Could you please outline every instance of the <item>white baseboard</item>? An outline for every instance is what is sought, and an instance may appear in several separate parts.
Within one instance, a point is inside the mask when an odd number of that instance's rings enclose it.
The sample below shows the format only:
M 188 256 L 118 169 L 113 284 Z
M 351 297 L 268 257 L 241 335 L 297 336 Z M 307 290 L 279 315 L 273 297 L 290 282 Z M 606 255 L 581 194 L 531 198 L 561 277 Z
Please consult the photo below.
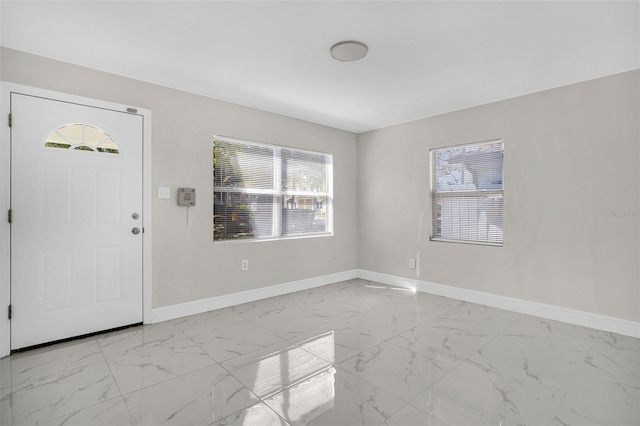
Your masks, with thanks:
M 223 308 L 237 305 L 308 289 L 319 287 L 326 285 L 348 280 L 358 278 L 358 270 L 351 270 L 343 272 L 325 275 L 281 284 L 257 289 L 239 292 L 221 296 L 198 300 L 164 307 L 156 308 L 152 310 L 152 323 L 155 323 Z
M 365 270 L 351 270 L 252 290 L 152 309 L 152 322 L 155 323 L 273 297 L 357 278 L 432 294 L 520 313 L 629 336 L 640 338 L 640 323 L 578 310 L 461 288 Z
M 438 295 L 524 314 L 532 315 L 543 318 L 620 334 L 633 337 L 640 338 L 640 323 L 622 319 L 567 308 L 482 292 L 439 284 L 413 279 L 364 270 L 358 270 L 358 278 L 400 287 L 413 289 L 417 291 Z

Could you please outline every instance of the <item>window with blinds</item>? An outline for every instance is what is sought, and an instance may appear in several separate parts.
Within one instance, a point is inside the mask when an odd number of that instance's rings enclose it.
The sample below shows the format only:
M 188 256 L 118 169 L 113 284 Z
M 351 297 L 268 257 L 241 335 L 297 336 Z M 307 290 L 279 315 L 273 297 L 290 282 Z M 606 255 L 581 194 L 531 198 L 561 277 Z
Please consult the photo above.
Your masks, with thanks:
M 503 240 L 503 140 L 494 140 L 485 142 L 435 149 L 431 150 L 432 180 L 432 240 L 477 243 L 502 246 Z
M 332 214 L 332 155 L 215 136 L 213 144 L 214 228 L 213 241 L 247 239 L 262 239 L 331 234 Z

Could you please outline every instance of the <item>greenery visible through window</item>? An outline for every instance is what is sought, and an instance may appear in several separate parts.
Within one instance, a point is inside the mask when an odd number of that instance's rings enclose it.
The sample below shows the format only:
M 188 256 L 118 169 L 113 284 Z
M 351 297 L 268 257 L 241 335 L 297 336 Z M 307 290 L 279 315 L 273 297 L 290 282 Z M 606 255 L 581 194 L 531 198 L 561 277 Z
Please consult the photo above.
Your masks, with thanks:
M 332 209 L 332 155 L 221 137 L 213 137 L 213 177 L 214 195 L 213 218 L 213 240 L 265 239 L 298 236 L 320 235 L 331 233 Z
M 481 243 L 501 246 L 503 242 L 503 143 L 501 139 L 486 142 L 436 149 L 432 150 L 432 240 L 438 240 Z

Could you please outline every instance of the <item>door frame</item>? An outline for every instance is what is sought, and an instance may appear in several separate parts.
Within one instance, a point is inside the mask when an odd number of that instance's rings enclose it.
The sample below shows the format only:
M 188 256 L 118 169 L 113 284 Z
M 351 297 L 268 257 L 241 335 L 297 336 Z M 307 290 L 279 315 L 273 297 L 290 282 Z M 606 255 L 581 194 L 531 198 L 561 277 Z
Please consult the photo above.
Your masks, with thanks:
M 142 223 L 144 231 L 142 237 L 143 323 L 148 324 L 152 321 L 151 243 L 152 239 L 151 214 L 152 197 L 151 174 L 151 110 L 105 101 L 22 85 L 0 81 L 0 358 L 10 354 L 10 321 L 8 317 L 8 307 L 11 302 L 11 289 L 10 274 L 11 256 L 10 247 L 11 229 L 8 219 L 8 212 L 10 208 L 11 192 L 11 130 L 8 119 L 11 108 L 11 93 L 47 98 L 55 100 L 128 113 L 129 107 L 137 110 L 134 114 L 141 116 L 143 121 L 143 147 L 142 184 L 143 200 Z

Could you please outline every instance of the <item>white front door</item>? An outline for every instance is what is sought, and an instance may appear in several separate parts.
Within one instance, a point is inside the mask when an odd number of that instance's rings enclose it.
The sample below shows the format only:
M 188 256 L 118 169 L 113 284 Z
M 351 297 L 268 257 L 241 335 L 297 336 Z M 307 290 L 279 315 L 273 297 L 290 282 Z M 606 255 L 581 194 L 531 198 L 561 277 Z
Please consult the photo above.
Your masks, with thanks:
M 11 93 L 12 126 L 11 131 L 11 301 L 12 309 L 11 332 L 11 348 L 16 349 L 141 322 L 143 309 L 142 294 L 142 161 L 143 129 L 142 116 L 38 97 Z

